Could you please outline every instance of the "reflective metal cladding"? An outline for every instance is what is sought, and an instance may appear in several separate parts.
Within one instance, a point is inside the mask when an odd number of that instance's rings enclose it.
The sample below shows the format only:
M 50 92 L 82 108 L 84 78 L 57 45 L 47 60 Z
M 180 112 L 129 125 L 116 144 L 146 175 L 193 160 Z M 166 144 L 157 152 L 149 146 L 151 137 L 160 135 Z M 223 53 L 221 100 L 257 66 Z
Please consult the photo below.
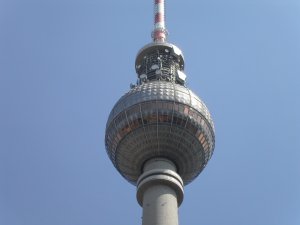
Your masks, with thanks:
M 178 173 L 186 184 L 193 180 L 202 170 L 206 165 L 212 154 L 214 146 L 214 131 L 213 122 L 206 106 L 193 92 L 184 86 L 174 82 L 159 80 L 148 81 L 136 86 L 123 96 L 116 104 L 111 112 L 107 123 L 105 143 L 108 154 L 113 163 L 120 173 L 130 182 L 135 184 L 142 171 L 143 164 L 148 160 L 155 157 L 162 157 L 170 159 L 177 167 Z

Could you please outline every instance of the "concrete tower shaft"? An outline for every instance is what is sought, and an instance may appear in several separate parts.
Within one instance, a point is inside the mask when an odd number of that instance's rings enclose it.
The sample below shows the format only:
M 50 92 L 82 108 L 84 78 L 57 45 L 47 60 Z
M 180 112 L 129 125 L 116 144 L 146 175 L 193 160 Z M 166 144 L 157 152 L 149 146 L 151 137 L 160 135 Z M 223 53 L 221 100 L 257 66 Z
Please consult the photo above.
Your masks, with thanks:
M 143 173 L 140 177 L 138 181 L 137 188 L 137 199 L 139 203 L 143 208 L 143 225 L 178 225 L 178 208 L 183 200 L 183 182 L 179 175 L 176 172 L 176 166 L 169 160 L 162 158 L 156 158 L 146 162 L 143 169 Z

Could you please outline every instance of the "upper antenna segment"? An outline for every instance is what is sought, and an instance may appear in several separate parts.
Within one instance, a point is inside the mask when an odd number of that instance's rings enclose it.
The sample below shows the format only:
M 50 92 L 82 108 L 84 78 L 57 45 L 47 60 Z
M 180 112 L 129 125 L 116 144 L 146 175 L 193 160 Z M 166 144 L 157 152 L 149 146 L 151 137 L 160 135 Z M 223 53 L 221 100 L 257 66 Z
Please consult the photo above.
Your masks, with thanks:
M 165 25 L 165 0 L 154 0 L 155 3 L 154 8 L 154 29 L 152 33 L 152 37 L 154 42 L 165 42 L 167 38 L 168 33 L 166 28 Z

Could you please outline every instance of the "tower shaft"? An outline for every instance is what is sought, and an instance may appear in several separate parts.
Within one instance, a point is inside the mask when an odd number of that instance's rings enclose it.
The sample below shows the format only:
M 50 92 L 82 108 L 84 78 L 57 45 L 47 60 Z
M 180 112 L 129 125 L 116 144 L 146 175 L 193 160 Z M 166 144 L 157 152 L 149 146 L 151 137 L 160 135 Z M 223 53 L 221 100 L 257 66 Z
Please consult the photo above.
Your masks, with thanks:
M 177 197 L 175 191 L 167 185 L 156 184 L 146 190 L 143 197 L 143 210 L 142 225 L 178 225 L 178 213 Z
M 166 159 L 162 158 L 155 158 L 157 159 L 152 159 L 146 162 L 143 173 L 140 177 L 138 181 L 137 192 L 137 197 L 138 201 L 143 208 L 142 225 L 178 225 L 178 207 L 181 203 L 183 199 L 183 183 L 179 175 L 177 174 L 175 165 L 170 161 Z

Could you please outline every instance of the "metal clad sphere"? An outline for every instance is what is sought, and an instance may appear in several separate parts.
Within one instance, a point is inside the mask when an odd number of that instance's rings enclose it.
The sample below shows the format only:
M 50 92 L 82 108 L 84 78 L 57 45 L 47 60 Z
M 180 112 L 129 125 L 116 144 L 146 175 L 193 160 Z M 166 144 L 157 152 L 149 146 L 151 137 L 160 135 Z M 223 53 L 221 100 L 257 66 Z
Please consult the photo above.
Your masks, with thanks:
M 206 106 L 192 91 L 183 86 L 169 82 L 161 81 L 152 81 L 136 86 L 123 96 L 115 105 L 110 114 L 107 122 L 105 139 L 106 149 L 109 156 L 114 165 L 125 179 L 134 184 L 135 184 L 142 171 L 143 164 L 148 160 L 155 157 L 162 157 L 170 159 L 176 165 L 178 174 L 182 177 L 184 184 L 187 184 L 197 177 L 203 169 L 212 155 L 214 148 L 214 131 L 213 122 Z

